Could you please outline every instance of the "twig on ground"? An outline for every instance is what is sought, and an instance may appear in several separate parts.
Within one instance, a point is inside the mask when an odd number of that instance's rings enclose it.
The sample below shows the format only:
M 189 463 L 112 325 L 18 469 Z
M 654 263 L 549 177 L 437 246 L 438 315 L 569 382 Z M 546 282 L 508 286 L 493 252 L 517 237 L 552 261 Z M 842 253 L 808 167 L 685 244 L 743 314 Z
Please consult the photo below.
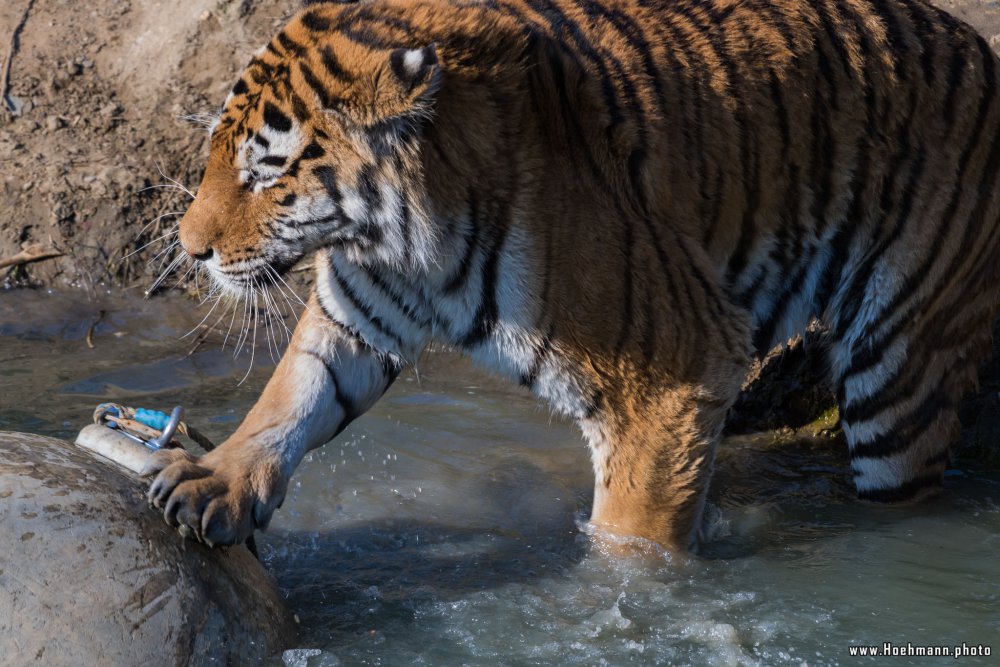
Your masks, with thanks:
M 34 0 L 27 0 L 20 19 L 12 31 L 2 73 L 0 76 L 0 100 L 2 100 L 4 107 L 10 115 L 14 115 L 15 106 L 8 96 L 8 91 L 10 84 L 10 72 L 14 56 L 19 46 L 19 36 L 25 25 L 31 10 L 34 4 Z
M 106 311 L 102 309 L 97 316 L 88 329 L 86 336 L 86 343 L 89 349 L 94 349 L 95 347 L 93 339 L 96 328 L 104 318 L 106 314 Z
M 47 248 L 40 244 L 33 244 L 26 247 L 20 252 L 10 257 L 4 259 L 0 259 L 0 269 L 4 269 L 13 266 L 18 266 L 47 259 L 63 256 L 63 252 L 53 249 Z

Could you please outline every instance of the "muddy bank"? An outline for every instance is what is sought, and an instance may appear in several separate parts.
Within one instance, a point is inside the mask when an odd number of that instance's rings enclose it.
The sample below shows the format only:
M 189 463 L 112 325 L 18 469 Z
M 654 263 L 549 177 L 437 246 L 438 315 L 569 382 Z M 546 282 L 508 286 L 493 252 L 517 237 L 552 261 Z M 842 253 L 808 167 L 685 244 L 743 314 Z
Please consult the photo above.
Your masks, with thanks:
M 26 243 L 64 253 L 61 257 L 19 267 L 0 269 L 0 283 L 78 286 L 147 284 L 159 265 L 148 263 L 165 245 L 156 243 L 128 258 L 128 254 L 171 229 L 177 220 L 171 213 L 185 210 L 187 194 L 171 186 L 171 179 L 191 188 L 198 183 L 207 149 L 207 135 L 198 123 L 198 114 L 215 112 L 252 52 L 267 41 L 298 7 L 298 2 L 274 0 L 191 0 L 181 3 L 158 0 L 99 0 L 83 4 L 62 0 L 13 0 L 0 4 L 0 52 L 6 56 L 14 28 L 23 20 L 11 66 L 9 95 L 0 116 L 0 259 L 15 255 Z

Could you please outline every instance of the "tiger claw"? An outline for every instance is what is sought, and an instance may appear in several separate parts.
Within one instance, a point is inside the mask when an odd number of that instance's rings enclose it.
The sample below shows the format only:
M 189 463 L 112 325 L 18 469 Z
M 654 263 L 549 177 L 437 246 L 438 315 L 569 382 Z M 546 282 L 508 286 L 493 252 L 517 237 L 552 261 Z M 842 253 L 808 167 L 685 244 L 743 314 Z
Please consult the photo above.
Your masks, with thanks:
M 157 474 L 146 493 L 149 503 L 163 512 L 164 522 L 177 529 L 183 537 L 196 540 L 210 546 L 238 544 L 246 540 L 256 528 L 264 528 L 284 496 L 285 480 L 278 467 L 266 462 L 257 462 L 253 469 L 247 470 L 232 463 L 233 458 L 226 458 L 224 449 L 220 448 L 201 458 L 184 453 L 157 452 L 146 467 L 150 474 Z

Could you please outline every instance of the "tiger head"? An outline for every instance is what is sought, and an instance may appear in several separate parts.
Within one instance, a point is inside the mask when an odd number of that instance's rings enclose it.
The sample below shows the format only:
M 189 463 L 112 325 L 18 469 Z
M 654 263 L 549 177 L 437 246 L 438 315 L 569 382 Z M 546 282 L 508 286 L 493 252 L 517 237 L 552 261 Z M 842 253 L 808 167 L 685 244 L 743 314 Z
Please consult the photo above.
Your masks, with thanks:
M 252 285 L 266 285 L 314 249 L 334 246 L 365 260 L 380 260 L 397 267 L 427 265 L 433 257 L 434 234 L 424 201 L 419 138 L 431 112 L 442 73 L 435 47 L 372 49 L 342 36 L 332 24 L 336 16 L 313 9 L 298 16 L 252 59 L 231 92 L 211 132 L 210 155 L 197 196 L 180 223 L 180 242 L 187 254 L 203 263 L 220 286 L 237 293 Z

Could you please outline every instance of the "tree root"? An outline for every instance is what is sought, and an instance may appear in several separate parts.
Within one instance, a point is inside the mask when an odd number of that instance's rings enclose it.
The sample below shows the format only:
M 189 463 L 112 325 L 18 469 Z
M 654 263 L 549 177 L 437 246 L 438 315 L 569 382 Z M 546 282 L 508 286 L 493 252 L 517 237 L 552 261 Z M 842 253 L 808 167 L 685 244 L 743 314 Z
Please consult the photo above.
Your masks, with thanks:
M 32 244 L 27 246 L 20 252 L 8 258 L 0 259 L 0 269 L 21 265 L 62 256 L 66 253 L 54 249 L 48 248 L 40 244 Z

